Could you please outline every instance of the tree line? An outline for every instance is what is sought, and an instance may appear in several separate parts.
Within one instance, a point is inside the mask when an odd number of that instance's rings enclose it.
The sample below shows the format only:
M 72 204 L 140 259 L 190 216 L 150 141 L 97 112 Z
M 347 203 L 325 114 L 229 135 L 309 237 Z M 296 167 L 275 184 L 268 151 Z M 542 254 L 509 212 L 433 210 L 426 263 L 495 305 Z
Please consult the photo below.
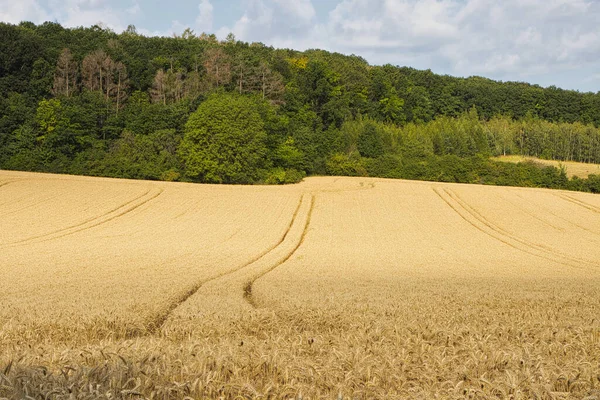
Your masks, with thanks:
M 600 163 L 600 95 L 516 82 L 499 82 L 479 77 L 457 78 L 405 67 L 369 65 L 363 58 L 316 50 L 297 51 L 238 41 L 230 34 L 225 41 L 189 30 L 175 37 L 144 37 L 132 26 L 120 34 L 100 26 L 66 29 L 56 23 L 34 24 L 26 21 L 18 25 L 0 23 L 0 90 L 0 168 L 133 178 L 228 183 L 294 183 L 306 175 L 323 174 L 376 176 L 511 185 L 574 188 L 578 190 L 600 191 L 592 179 L 569 181 L 562 170 L 527 164 L 509 165 L 489 161 L 490 155 L 521 154 L 550 159 Z

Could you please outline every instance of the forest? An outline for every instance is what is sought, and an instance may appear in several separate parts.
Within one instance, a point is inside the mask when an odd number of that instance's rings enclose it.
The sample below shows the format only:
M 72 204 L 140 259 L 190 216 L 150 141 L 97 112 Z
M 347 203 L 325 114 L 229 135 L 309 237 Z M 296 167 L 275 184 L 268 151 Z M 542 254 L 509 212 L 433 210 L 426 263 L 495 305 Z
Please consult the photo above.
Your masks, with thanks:
M 239 41 L 231 34 L 222 42 L 213 35 L 188 30 L 172 37 L 144 37 L 132 25 L 120 34 L 100 25 L 68 29 L 50 21 L 39 25 L 24 21 L 18 25 L 0 23 L 0 143 L 0 169 L 172 181 L 249 184 L 278 184 L 298 182 L 307 175 L 367 176 L 485 184 L 560 188 L 600 193 L 600 176 L 568 179 L 563 169 L 530 163 L 509 164 L 490 160 L 491 156 L 515 154 L 555 160 L 600 163 L 600 95 L 518 82 L 501 82 L 479 77 L 459 78 L 406 67 L 370 65 L 364 58 L 317 50 L 298 51 Z

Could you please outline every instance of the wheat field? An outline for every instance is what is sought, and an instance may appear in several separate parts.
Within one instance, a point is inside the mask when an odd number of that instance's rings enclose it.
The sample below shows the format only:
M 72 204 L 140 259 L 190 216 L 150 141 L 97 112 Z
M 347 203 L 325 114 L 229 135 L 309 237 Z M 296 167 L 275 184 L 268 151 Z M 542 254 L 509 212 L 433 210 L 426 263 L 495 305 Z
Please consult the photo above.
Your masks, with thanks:
M 297 185 L 280 187 L 196 185 L 0 171 L 0 398 L 69 399 L 373 399 L 600 399 L 600 196 L 574 192 L 362 178 L 312 177 Z
M 600 174 L 600 164 L 586 163 L 572 161 L 568 161 L 546 160 L 534 157 L 525 157 L 518 155 L 509 155 L 507 156 L 503 156 L 493 157 L 492 159 L 496 161 L 515 163 L 530 161 L 547 166 L 552 166 L 558 168 L 564 168 L 566 173 L 569 178 L 576 176 L 583 179 L 587 179 L 591 174 L 598 175 Z

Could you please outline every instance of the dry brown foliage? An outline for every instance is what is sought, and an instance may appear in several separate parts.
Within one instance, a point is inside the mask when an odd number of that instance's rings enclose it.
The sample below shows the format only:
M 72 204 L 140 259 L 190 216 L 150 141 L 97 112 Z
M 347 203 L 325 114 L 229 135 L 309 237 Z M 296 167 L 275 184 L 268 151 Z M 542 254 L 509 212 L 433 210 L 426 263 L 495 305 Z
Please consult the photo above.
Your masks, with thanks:
M 238 187 L 120 180 L 0 171 L 0 398 L 105 399 L 259 398 L 316 399 L 434 399 L 597 399 L 600 395 L 600 197 L 588 194 L 534 189 L 491 187 L 360 178 L 310 178 L 298 185 L 282 187 Z

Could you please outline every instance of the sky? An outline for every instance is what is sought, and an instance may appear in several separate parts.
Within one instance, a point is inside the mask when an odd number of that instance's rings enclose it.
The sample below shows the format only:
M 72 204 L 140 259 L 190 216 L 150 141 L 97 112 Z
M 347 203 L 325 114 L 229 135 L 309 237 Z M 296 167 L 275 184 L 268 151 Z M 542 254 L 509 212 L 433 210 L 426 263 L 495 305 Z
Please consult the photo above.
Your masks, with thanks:
M 117 32 L 123 31 L 131 24 L 136 26 L 138 32 L 147 35 L 169 36 L 182 33 L 188 27 L 197 32 L 215 33 L 222 40 L 231 32 L 240 40 L 300 50 L 315 48 L 362 56 L 372 64 L 390 64 L 431 70 L 436 73 L 457 76 L 477 75 L 504 81 L 522 81 L 547 86 L 553 85 L 567 89 L 596 92 L 600 91 L 600 0 L 249 0 L 0 0 L 0 21 L 13 23 L 55 21 L 65 26 L 89 26 L 101 23 Z

